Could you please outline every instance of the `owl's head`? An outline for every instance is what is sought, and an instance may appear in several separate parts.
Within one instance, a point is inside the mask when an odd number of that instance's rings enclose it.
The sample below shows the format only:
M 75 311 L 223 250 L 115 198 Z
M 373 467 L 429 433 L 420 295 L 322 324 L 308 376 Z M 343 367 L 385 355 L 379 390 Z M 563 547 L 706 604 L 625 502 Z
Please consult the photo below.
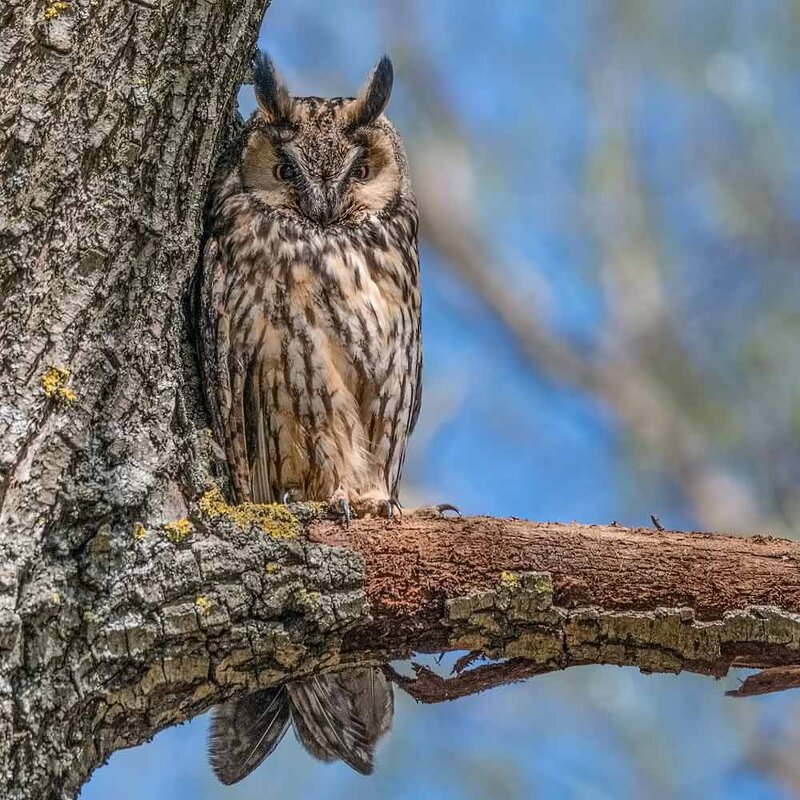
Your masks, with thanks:
M 241 162 L 241 177 L 244 190 L 252 193 L 271 210 L 320 227 L 353 224 L 392 208 L 411 195 L 406 158 L 398 135 L 383 113 L 390 97 L 394 70 L 388 57 L 383 57 L 356 98 L 292 97 L 278 78 L 270 58 L 258 51 L 254 61 L 253 76 L 258 107 L 248 125 L 249 130 Z

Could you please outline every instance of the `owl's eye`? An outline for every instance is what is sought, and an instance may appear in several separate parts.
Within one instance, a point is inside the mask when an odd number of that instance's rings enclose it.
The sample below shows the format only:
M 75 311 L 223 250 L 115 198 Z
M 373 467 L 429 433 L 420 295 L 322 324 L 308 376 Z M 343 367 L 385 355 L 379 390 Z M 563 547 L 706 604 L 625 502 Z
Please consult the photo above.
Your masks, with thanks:
M 277 180 L 284 181 L 292 181 L 296 176 L 296 169 L 290 164 L 282 163 L 275 166 L 274 171 L 274 175 Z
M 359 164 L 353 171 L 352 176 L 357 180 L 361 181 L 365 180 L 369 177 L 370 173 L 370 169 L 368 165 L 364 164 Z

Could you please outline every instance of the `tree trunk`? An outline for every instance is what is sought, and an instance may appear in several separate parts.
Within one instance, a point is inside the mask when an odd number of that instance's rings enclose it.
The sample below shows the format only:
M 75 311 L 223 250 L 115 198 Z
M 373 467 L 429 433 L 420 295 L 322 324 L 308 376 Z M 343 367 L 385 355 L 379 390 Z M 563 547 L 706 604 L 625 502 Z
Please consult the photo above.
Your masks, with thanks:
M 264 3 L 86 0 L 13 1 L 0 11 L 0 148 L 0 436 L 0 795 L 16 798 L 73 797 L 94 768 L 113 752 L 246 690 L 346 664 L 381 662 L 420 651 L 459 649 L 508 659 L 498 670 L 474 669 L 446 685 L 427 672 L 406 688 L 422 700 L 444 699 L 545 670 L 586 663 L 634 664 L 648 670 L 692 670 L 720 676 L 731 665 L 783 666 L 795 661 L 800 635 L 800 546 L 783 542 L 489 520 L 356 522 L 348 533 L 322 518 L 318 505 L 230 507 L 222 500 L 214 445 L 207 431 L 184 306 L 187 284 L 197 262 L 206 182 L 232 119 L 235 93 L 255 41 Z M 772 672 L 759 688 L 782 682 Z
M 0 781 L 13 778 L 22 796 L 72 795 L 105 745 L 77 733 L 73 714 L 84 685 L 79 676 L 96 657 L 80 644 L 90 618 L 116 579 L 135 522 L 150 526 L 186 514 L 187 500 L 201 484 L 210 462 L 181 299 L 198 257 L 205 187 L 234 108 L 235 93 L 255 43 L 265 0 L 190 2 L 182 0 L 12 0 L 0 10 L 0 442 L 0 755 Z

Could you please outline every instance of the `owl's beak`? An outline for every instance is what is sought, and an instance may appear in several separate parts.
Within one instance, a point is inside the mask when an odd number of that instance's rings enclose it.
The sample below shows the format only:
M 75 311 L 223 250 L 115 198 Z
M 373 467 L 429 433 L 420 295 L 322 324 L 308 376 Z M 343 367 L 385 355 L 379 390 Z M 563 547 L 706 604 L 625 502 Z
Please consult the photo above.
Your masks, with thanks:
M 339 197 L 335 186 L 323 184 L 322 185 L 312 184 L 307 210 L 309 217 L 323 227 L 327 226 L 337 221 L 339 213 Z

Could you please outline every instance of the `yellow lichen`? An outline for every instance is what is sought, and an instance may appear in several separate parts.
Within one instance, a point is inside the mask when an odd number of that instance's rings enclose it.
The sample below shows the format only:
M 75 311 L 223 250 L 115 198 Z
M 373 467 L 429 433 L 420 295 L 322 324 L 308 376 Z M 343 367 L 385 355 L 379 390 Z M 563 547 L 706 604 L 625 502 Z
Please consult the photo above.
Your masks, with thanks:
M 63 0 L 50 0 L 47 4 L 43 16 L 46 21 L 48 21 L 57 17 L 66 9 L 67 9 L 69 4 Z
M 507 571 L 503 571 L 500 577 L 500 581 L 502 585 L 508 588 L 513 588 L 519 586 L 519 577 L 515 573 Z
M 320 593 L 315 591 L 309 591 L 302 587 L 293 592 L 293 599 L 296 604 L 311 609 L 316 609 L 319 604 Z
M 61 595 L 58 591 L 54 591 L 51 595 L 51 599 L 54 604 L 60 604 L 62 599 Z
M 147 531 L 143 524 L 138 522 L 133 525 L 132 534 L 135 539 L 140 540 L 144 539 L 147 535 Z
M 231 505 L 226 502 L 219 488 L 215 486 L 205 492 L 199 502 L 199 508 L 202 515 L 210 519 L 224 517 L 230 520 L 238 527 L 243 528 L 256 525 L 269 535 L 276 538 L 291 538 L 299 533 L 300 527 L 297 517 L 285 506 L 276 503 L 266 504 L 244 503 L 237 505 Z
M 184 518 L 163 525 L 164 530 L 167 537 L 173 544 L 178 544 L 184 541 L 191 533 L 194 528 L 188 519 Z
M 62 367 L 50 366 L 41 379 L 41 383 L 43 391 L 46 397 L 64 405 L 70 405 L 75 402 L 77 397 L 75 393 L 66 386 L 68 380 L 71 374 L 69 370 Z
M 271 562 L 266 565 L 265 570 L 268 574 L 273 574 L 278 570 L 278 566 L 275 562 Z
M 195 601 L 195 606 L 199 609 L 202 614 L 208 614 L 212 607 L 212 602 L 203 596 L 198 596 Z

